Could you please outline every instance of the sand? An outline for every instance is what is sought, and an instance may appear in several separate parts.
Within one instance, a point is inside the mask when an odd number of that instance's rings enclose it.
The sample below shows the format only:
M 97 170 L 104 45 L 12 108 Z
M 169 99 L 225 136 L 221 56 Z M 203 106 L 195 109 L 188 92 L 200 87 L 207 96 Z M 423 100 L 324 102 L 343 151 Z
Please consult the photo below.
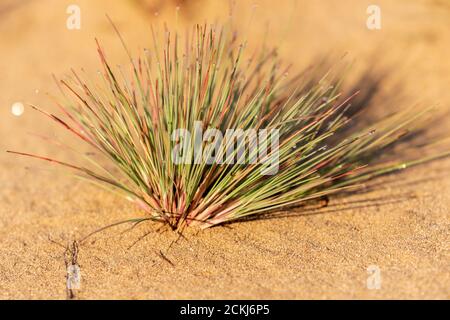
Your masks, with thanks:
M 57 93 L 50 74 L 61 75 L 82 67 L 94 74 L 98 64 L 93 38 L 98 36 L 112 61 L 123 64 L 127 59 L 104 15 L 108 12 L 122 32 L 133 52 L 150 43 L 149 23 L 158 24 L 165 20 L 175 25 L 175 1 L 148 1 L 144 6 L 137 1 L 78 1 L 82 19 L 80 30 L 67 30 L 66 25 L 68 2 L 55 0 L 7 1 L 0 3 L 0 298 L 7 299 L 202 299 L 206 298 L 223 299 L 341 299 L 397 299 L 450 298 L 449 219 L 450 195 L 450 160 L 443 160 L 375 180 L 376 190 L 344 197 L 333 197 L 326 208 L 291 211 L 277 218 L 238 223 L 199 232 L 189 230 L 182 239 L 170 231 L 156 231 L 159 226 L 148 222 L 130 230 L 128 225 L 112 228 L 93 236 L 79 246 L 76 261 L 81 271 L 81 288 L 70 295 L 66 289 L 66 262 L 73 256 L 64 249 L 92 231 L 118 221 L 143 216 L 140 211 L 121 198 L 76 180 L 44 163 L 7 154 L 7 149 L 50 155 L 65 160 L 74 156 L 28 133 L 38 133 L 57 136 L 64 141 L 73 141 L 53 124 L 28 108 L 18 117 L 11 114 L 11 106 L 15 101 L 33 103 L 51 111 L 54 107 L 45 92 Z M 369 68 L 376 79 L 377 70 L 388 70 L 387 75 L 373 90 L 374 95 L 369 102 L 381 113 L 414 104 L 438 104 L 444 111 L 450 108 L 450 6 L 447 1 L 378 1 L 382 11 L 382 30 L 369 31 L 366 27 L 366 8 L 372 1 L 331 1 L 316 1 L 258 1 L 251 21 L 252 2 L 240 1 L 234 18 L 242 33 L 254 40 L 266 34 L 270 43 L 280 46 L 280 55 L 300 70 L 326 54 L 342 55 L 345 51 L 354 62 L 354 78 Z M 179 27 L 227 15 L 226 1 L 197 1 L 183 1 L 178 20 Z M 375 267 L 380 273 L 381 285 L 378 290 L 371 286 L 369 270 Z M 437 130 L 448 132 L 449 119 L 444 117 Z M 375 79 L 370 76 L 357 84 L 363 88 L 369 86 Z M 268 33 L 265 28 L 266 22 L 270 24 Z

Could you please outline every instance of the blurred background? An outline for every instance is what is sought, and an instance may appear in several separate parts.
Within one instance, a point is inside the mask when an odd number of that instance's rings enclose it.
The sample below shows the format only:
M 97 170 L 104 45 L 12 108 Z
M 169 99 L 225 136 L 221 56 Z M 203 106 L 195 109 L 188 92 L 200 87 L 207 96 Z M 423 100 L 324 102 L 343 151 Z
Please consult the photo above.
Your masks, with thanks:
M 293 72 L 324 63 L 333 64 L 344 56 L 346 61 L 353 64 L 346 80 L 356 90 L 365 90 L 364 95 L 370 94 L 371 100 L 381 102 L 379 108 L 394 108 L 400 103 L 407 105 L 412 103 L 445 104 L 449 102 L 450 64 L 448 57 L 450 29 L 450 2 L 445 0 L 383 1 L 348 0 L 342 1 L 281 0 L 276 2 L 260 0 L 245 1 L 219 0 L 131 0 L 115 1 L 3 0 L 0 5 L 0 92 L 0 121 L 1 147 L 16 147 L 27 143 L 23 136 L 29 124 L 35 124 L 36 114 L 26 109 L 22 117 L 14 117 L 11 113 L 11 107 L 15 102 L 32 103 L 45 107 L 50 100 L 45 100 L 46 92 L 57 93 L 50 75 L 55 74 L 60 77 L 74 69 L 84 68 L 88 72 L 94 73 L 99 65 L 94 39 L 98 38 L 104 47 L 112 63 L 121 64 L 126 63 L 126 56 L 114 31 L 105 15 L 109 15 L 123 35 L 129 48 L 136 55 L 145 47 L 151 46 L 150 25 L 161 28 L 165 22 L 171 28 L 182 30 L 196 23 L 213 23 L 231 18 L 242 39 L 248 38 L 250 46 L 259 46 L 263 42 L 276 48 L 287 64 L 294 64 Z M 367 24 L 371 17 L 370 5 L 375 5 L 380 9 L 380 29 L 370 29 Z M 80 23 L 73 30 L 68 27 L 76 13 Z M 383 99 L 398 99 L 391 105 Z

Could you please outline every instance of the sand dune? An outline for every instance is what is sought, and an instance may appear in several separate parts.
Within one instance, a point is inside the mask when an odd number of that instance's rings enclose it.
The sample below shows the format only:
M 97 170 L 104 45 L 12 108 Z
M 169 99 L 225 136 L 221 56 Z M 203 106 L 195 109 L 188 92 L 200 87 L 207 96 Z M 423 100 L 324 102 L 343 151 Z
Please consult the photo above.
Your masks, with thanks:
M 61 76 L 72 68 L 83 68 L 92 73 L 99 67 L 94 38 L 99 38 L 111 61 L 126 63 L 126 56 L 104 14 L 109 14 L 123 34 L 131 50 L 135 52 L 150 43 L 149 25 L 167 22 L 182 28 L 196 22 L 213 21 L 228 16 L 227 1 L 183 1 L 176 20 L 176 1 L 77 1 L 81 9 L 81 30 L 66 29 L 66 2 L 54 0 L 8 1 L 0 3 L 0 299 L 75 299 L 210 298 L 296 299 L 311 298 L 450 298 L 449 219 L 450 197 L 450 160 L 442 160 L 376 180 L 376 190 L 346 197 L 333 197 L 327 208 L 292 211 L 277 218 L 237 223 L 200 232 L 188 231 L 183 239 L 169 231 L 162 233 L 154 223 L 142 224 L 131 230 L 124 226 L 109 229 L 93 236 L 79 246 L 76 258 L 71 252 L 74 242 L 96 229 L 121 220 L 142 216 L 141 212 L 124 200 L 72 178 L 46 164 L 6 154 L 7 149 L 51 155 L 66 160 L 74 156 L 28 133 L 38 133 L 57 136 L 62 140 L 72 141 L 68 135 L 27 107 L 19 118 L 10 113 L 13 102 L 32 103 L 51 110 L 53 106 L 45 92 L 57 93 L 50 74 Z M 450 41 L 450 7 L 446 1 L 378 1 L 382 11 L 382 30 L 368 30 L 366 25 L 368 1 L 287 1 L 278 1 L 240 1 L 232 19 L 241 32 L 254 41 L 266 36 L 268 43 L 279 46 L 280 55 L 300 70 L 326 56 L 338 57 L 345 53 L 354 64 L 348 83 L 361 79 L 357 86 L 374 93 L 365 102 L 381 113 L 416 103 L 425 105 L 438 104 L 442 110 L 450 110 Z M 73 258 L 79 264 L 82 278 L 80 290 L 73 290 L 73 297 L 66 291 L 66 263 Z M 370 266 L 378 267 L 381 277 L 381 289 L 367 288 Z M 434 130 L 448 134 L 449 118 L 442 118 L 442 122 Z

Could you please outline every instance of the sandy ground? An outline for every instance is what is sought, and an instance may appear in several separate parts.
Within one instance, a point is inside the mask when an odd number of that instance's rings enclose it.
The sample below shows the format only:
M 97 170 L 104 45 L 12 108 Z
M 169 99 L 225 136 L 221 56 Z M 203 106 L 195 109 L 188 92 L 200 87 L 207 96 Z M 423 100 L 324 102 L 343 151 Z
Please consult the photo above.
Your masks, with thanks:
M 176 243 L 177 235 L 171 232 L 155 232 L 157 225 L 143 224 L 126 232 L 126 226 L 110 229 L 94 236 L 80 246 L 77 259 L 82 275 L 81 289 L 73 292 L 76 299 L 209 298 L 293 299 L 316 298 L 446 298 L 450 298 L 449 219 L 450 197 L 450 160 L 444 160 L 376 180 L 376 191 L 345 197 L 332 198 L 328 208 L 297 211 L 276 219 L 237 223 L 200 232 L 189 232 Z M 116 1 L 4 0 L 0 5 L 0 299 L 67 299 L 65 259 L 72 257 L 64 248 L 94 230 L 117 221 L 142 216 L 140 212 L 124 200 L 49 169 L 49 165 L 5 154 L 5 150 L 12 149 L 70 159 L 70 154 L 40 140 L 28 133 L 41 133 L 60 136 L 61 130 L 28 108 L 20 118 L 11 114 L 11 104 L 17 101 L 30 102 L 51 110 L 53 106 L 44 93 L 56 92 L 50 74 L 64 75 L 73 67 L 95 72 L 98 64 L 93 38 L 99 37 L 111 60 L 120 63 L 125 61 L 125 55 L 104 15 L 108 13 L 118 25 L 133 52 L 150 43 L 149 25 L 175 21 L 175 2 L 151 1 L 142 6 L 136 1 Z M 323 55 L 348 53 L 355 62 L 355 74 L 369 68 L 388 67 L 388 76 L 381 81 L 369 103 L 381 110 L 387 111 L 414 103 L 437 103 L 444 109 L 450 110 L 450 5 L 448 1 L 376 1 L 382 9 L 382 30 L 371 31 L 366 28 L 366 8 L 372 1 L 310 1 L 267 1 L 240 1 L 234 18 L 242 33 L 253 39 L 267 34 L 269 41 L 280 46 L 280 54 L 299 68 L 305 67 Z M 197 1 L 184 1 L 177 21 L 180 27 L 227 15 L 227 1 Z M 82 30 L 71 31 L 66 28 L 66 7 L 74 2 L 81 7 Z M 382 287 L 376 291 L 367 287 L 368 269 L 372 265 L 379 267 Z M 368 87 L 374 80 L 370 77 L 359 83 L 360 88 Z M 447 132 L 450 119 L 444 119 L 439 130 Z

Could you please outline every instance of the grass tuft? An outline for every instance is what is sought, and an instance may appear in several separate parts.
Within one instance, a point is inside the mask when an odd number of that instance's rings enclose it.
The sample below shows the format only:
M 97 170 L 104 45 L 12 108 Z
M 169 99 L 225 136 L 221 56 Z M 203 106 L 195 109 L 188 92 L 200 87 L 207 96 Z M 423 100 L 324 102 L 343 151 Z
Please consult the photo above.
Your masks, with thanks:
M 123 71 L 110 66 L 104 51 L 97 42 L 102 69 L 99 80 L 93 85 L 74 71 L 70 79 L 58 82 L 65 99 L 59 105 L 65 119 L 33 107 L 91 146 L 94 152 L 85 155 L 90 165 L 75 165 L 48 158 L 21 152 L 16 153 L 49 161 L 68 167 L 77 176 L 120 193 L 147 213 L 148 219 L 164 223 L 177 230 L 196 225 L 205 228 L 249 216 L 297 205 L 343 191 L 361 188 L 361 183 L 379 175 L 399 170 L 447 155 L 447 153 L 411 158 L 394 150 L 394 145 L 424 126 L 430 110 L 407 109 L 385 117 L 361 129 L 351 130 L 358 117 L 348 116 L 352 96 L 342 97 L 340 93 L 341 78 L 326 74 L 316 85 L 307 85 L 310 79 L 289 75 L 275 52 L 261 49 L 250 55 L 244 54 L 246 43 L 239 43 L 236 34 L 226 27 L 197 25 L 183 37 L 166 31 L 162 42 L 154 32 L 154 47 L 135 59 L 130 56 L 130 76 L 125 76 Z M 249 136 L 239 139 L 210 140 L 199 134 L 213 128 L 224 134 L 231 128 L 257 133 L 255 141 Z M 192 139 L 181 138 L 173 133 L 181 129 L 188 131 Z M 174 150 L 183 151 L 182 163 L 174 162 Z M 278 133 L 276 146 L 267 143 L 274 133 Z M 233 163 L 226 161 L 226 155 L 235 159 Z M 223 161 L 204 161 L 213 158 Z M 271 134 L 260 136 L 260 131 Z M 251 161 L 262 158 L 269 161 Z

